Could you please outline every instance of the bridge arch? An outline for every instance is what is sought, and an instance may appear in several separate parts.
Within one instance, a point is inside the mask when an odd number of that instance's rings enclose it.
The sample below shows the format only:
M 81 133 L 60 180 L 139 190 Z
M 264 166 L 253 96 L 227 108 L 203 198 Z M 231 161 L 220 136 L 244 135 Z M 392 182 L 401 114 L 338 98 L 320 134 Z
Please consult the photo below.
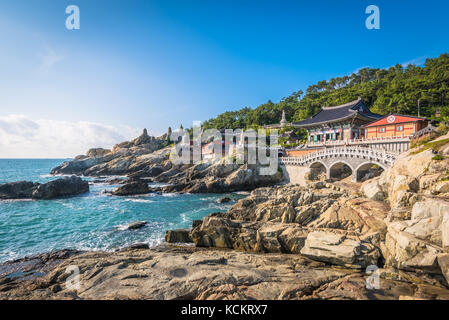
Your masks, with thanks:
M 364 162 L 357 166 L 353 172 L 354 177 L 355 181 L 361 181 L 369 172 L 375 165 L 382 169 L 382 171 L 384 171 L 388 168 L 385 164 L 375 161 L 370 160 L 372 161 L 368 161 Z
M 377 165 L 384 170 L 392 166 L 399 154 L 394 152 L 364 147 L 333 147 L 313 152 L 297 157 L 283 157 L 279 158 L 280 163 L 287 166 L 298 166 L 310 168 L 311 173 L 318 170 L 320 173 L 325 171 L 327 179 L 331 177 L 331 171 L 334 171 L 339 170 L 343 167 L 342 163 L 347 166 L 352 170 L 352 181 L 359 181 L 365 177 L 367 173 L 373 165 Z
M 325 163 L 321 161 L 317 160 L 315 161 L 314 161 L 309 165 L 311 176 L 310 176 L 312 181 L 317 179 L 319 175 L 324 174 L 322 173 L 326 174 L 326 179 L 328 176 L 328 169 Z
M 332 178 L 343 179 L 350 175 L 353 175 L 355 171 L 352 165 L 344 160 L 339 159 L 329 165 L 328 174 L 328 178 Z

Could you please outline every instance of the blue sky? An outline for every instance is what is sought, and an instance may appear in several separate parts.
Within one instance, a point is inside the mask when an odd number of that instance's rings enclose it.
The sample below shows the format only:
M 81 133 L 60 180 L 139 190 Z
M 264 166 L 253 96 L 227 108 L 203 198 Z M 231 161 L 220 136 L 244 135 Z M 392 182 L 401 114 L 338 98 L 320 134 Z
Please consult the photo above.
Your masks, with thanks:
M 0 4 L 0 142 L 0 157 L 18 157 L 71 156 L 84 152 L 83 148 L 101 146 L 110 147 L 121 139 L 128 139 L 145 127 L 153 134 L 164 133 L 167 127 L 191 126 L 193 120 L 205 120 L 227 110 L 235 110 L 246 106 L 254 107 L 269 100 L 276 101 L 317 81 L 348 74 L 362 67 L 388 67 L 397 63 L 423 63 L 425 57 L 435 57 L 449 50 L 448 33 L 449 2 L 443 0 L 414 1 L 410 0 L 370 1 L 278 1 L 220 0 L 173 1 L 33 0 L 3 0 Z M 381 30 L 366 30 L 365 25 L 365 7 L 373 3 L 380 8 Z M 65 27 L 65 8 L 72 3 L 80 7 L 81 29 L 69 31 Z M 49 131 L 42 127 L 50 123 L 54 129 Z

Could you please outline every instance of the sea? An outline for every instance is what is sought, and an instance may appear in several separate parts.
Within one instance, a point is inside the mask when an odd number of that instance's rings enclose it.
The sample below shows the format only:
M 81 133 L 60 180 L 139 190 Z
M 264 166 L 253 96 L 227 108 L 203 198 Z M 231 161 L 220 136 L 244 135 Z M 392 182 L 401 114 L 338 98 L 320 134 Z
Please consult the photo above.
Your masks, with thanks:
M 7 261 L 60 249 L 75 249 L 87 251 L 101 250 L 112 251 L 138 243 L 145 243 L 151 246 L 155 246 L 163 242 L 165 231 L 169 229 L 191 228 L 192 222 L 214 212 L 223 212 L 229 209 L 235 202 L 244 195 L 236 193 L 226 194 L 182 194 L 172 193 L 160 194 L 152 193 L 143 195 L 122 197 L 112 196 L 105 192 L 118 186 L 101 182 L 93 182 L 99 179 L 82 177 L 90 182 L 90 192 L 79 196 L 46 200 L 0 200 L 0 263 Z M 59 178 L 48 174 L 52 169 L 68 159 L 0 159 L 0 184 L 23 180 L 43 183 Z M 147 225 L 137 230 L 127 230 L 127 224 L 137 221 L 146 221 Z M 234 200 L 222 205 L 216 201 L 226 196 Z M 150 186 L 159 186 L 150 182 Z

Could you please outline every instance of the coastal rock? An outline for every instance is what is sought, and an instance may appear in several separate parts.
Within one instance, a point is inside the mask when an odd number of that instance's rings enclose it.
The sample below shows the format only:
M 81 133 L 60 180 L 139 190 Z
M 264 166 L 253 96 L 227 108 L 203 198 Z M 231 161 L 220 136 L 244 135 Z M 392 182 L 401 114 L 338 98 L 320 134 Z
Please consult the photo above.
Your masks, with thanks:
M 199 227 L 192 229 L 191 236 L 196 246 L 201 247 L 234 248 L 234 249 L 241 248 L 243 243 L 239 241 L 245 238 L 253 241 L 246 241 L 243 245 L 243 247 L 248 249 L 249 251 L 253 251 L 255 247 L 256 232 L 258 225 L 254 223 L 247 223 L 239 221 L 234 221 L 212 216 L 208 216 L 203 219 L 201 224 Z
M 441 273 L 437 261 L 437 256 L 442 253 L 442 248 L 449 246 L 449 226 L 448 222 L 449 214 L 449 202 L 439 199 L 427 199 L 416 203 L 413 207 L 410 220 L 400 221 L 395 221 L 389 224 L 383 253 L 386 259 L 387 265 L 406 270 L 417 269 L 429 272 L 437 273 Z
M 441 254 L 437 256 L 438 264 L 440 267 L 441 271 L 443 274 L 448 284 L 449 282 L 449 254 L 447 253 L 443 254 Z
M 0 286 L 5 283 L 7 284 L 13 281 L 21 281 L 35 279 L 44 276 L 54 269 L 58 265 L 62 263 L 69 258 L 82 253 L 81 251 L 75 250 L 65 249 L 36 255 L 28 256 L 23 258 L 10 261 L 0 264 Z
M 384 192 L 379 184 L 379 180 L 378 178 L 374 178 L 366 181 L 362 184 L 361 188 L 361 192 L 368 198 L 372 200 L 383 201 L 386 197 L 385 193 Z
M 361 241 L 355 238 L 342 234 L 335 233 L 327 231 L 314 231 L 308 234 L 305 244 L 300 253 L 311 259 L 328 263 L 350 267 L 364 268 L 370 265 L 376 264 L 380 256 L 378 249 L 368 242 Z
M 390 206 L 394 209 L 406 208 L 412 206 L 418 201 L 422 195 L 438 195 L 443 197 L 449 190 L 449 185 L 446 180 L 447 176 L 446 170 L 449 165 L 449 159 L 438 160 L 434 160 L 435 155 L 433 149 L 421 150 L 419 146 L 400 155 L 392 166 L 383 172 L 379 178 L 372 180 L 378 182 L 379 189 L 387 195 Z M 376 194 L 374 186 L 376 182 L 367 182 L 365 194 L 370 197 Z M 439 147 L 440 151 L 449 148 L 449 142 L 444 145 Z M 441 140 L 441 137 L 435 140 Z M 365 190 L 363 186 L 361 190 Z
M 30 199 L 34 188 L 40 184 L 26 181 L 19 181 L 17 182 L 13 182 L 0 185 L 0 199 Z
M 216 202 L 221 203 L 227 203 L 231 201 L 232 200 L 228 197 L 225 197 L 220 199 Z
M 125 196 L 142 194 L 146 194 L 150 192 L 150 190 L 148 186 L 148 183 L 143 181 L 132 181 L 134 182 L 127 183 L 115 189 L 111 192 L 113 195 L 120 196 Z
M 307 226 L 317 228 L 327 228 L 340 229 L 350 231 L 354 231 L 365 234 L 378 232 L 383 235 L 386 233 L 387 227 L 384 221 L 389 210 L 388 206 L 382 203 L 364 198 L 353 198 L 341 197 L 329 206 L 323 206 L 323 210 L 320 214 L 314 221 L 310 222 Z
M 318 191 L 313 191 L 297 186 L 276 186 L 256 189 L 247 197 L 238 201 L 224 216 L 233 220 L 258 221 L 268 221 L 290 223 L 295 222 L 304 225 L 310 222 L 332 205 L 335 200 L 343 195 L 341 192 L 329 189 L 322 189 Z
M 177 229 L 175 230 L 167 230 L 165 236 L 165 241 L 168 243 L 193 243 L 192 237 L 190 235 L 190 229 Z
M 255 250 L 259 252 L 274 253 L 278 252 L 298 254 L 304 246 L 307 235 L 307 230 L 302 229 L 300 226 L 293 224 L 274 224 L 268 223 L 261 226 L 257 231 L 257 235 L 256 240 L 257 242 Z
M 422 177 L 424 172 L 428 171 L 429 164 L 431 163 L 434 155 L 430 149 L 416 154 L 412 154 L 409 152 L 401 154 L 392 166 L 381 175 L 378 181 L 381 188 L 387 192 L 389 201 L 392 208 L 405 207 L 411 205 L 409 201 L 414 193 L 419 192 L 419 182 Z
M 388 270 L 380 269 L 380 290 L 371 290 L 366 288 L 366 274 L 353 269 L 339 268 L 328 268 L 322 263 L 313 261 L 300 255 L 288 255 L 276 253 L 262 254 L 222 250 L 206 250 L 199 248 L 170 248 L 160 247 L 155 249 L 128 248 L 115 252 L 89 252 L 65 258 L 62 262 L 50 267 L 43 277 L 35 279 L 15 279 L 6 282 L 0 275 L 0 299 L 91 299 L 157 299 L 228 300 L 243 299 L 247 300 L 328 299 L 395 300 L 405 296 L 415 299 L 449 299 L 449 290 L 431 279 L 404 272 L 400 273 L 400 278 Z M 66 281 L 70 274 L 66 272 L 67 266 L 78 265 L 80 272 L 80 290 L 66 287 Z
M 143 228 L 143 227 L 148 224 L 147 223 L 146 221 L 138 221 L 131 223 L 127 225 L 127 229 L 130 230 L 135 230 Z
M 436 194 L 445 193 L 449 193 L 449 181 L 441 181 L 435 185 L 434 190 Z
M 112 151 L 108 149 L 98 148 L 92 148 L 91 150 L 90 148 L 86 154 L 87 157 L 92 158 L 99 158 L 103 157 L 111 152 Z
M 89 176 L 112 175 L 122 175 L 134 173 L 151 165 L 158 164 L 166 160 L 171 148 L 164 148 L 168 144 L 166 139 L 152 137 L 144 130 L 143 134 L 132 141 L 125 142 L 115 145 L 111 151 L 107 149 L 98 148 L 90 149 L 85 156 L 79 156 L 52 169 L 51 174 L 73 174 Z M 149 157 L 140 157 L 145 155 Z
M 87 181 L 85 181 L 78 177 L 74 176 L 65 177 L 39 185 L 32 190 L 31 198 L 36 199 L 51 199 L 59 197 L 79 195 L 85 193 L 89 192 L 89 185 Z
M 193 241 L 197 247 L 208 247 L 227 248 L 252 252 L 257 252 L 274 253 L 278 252 L 291 253 L 299 253 L 307 236 L 307 230 L 303 229 L 298 224 L 291 224 L 264 222 L 250 222 L 229 220 L 214 216 L 209 216 L 204 218 L 200 225 L 192 230 L 191 234 Z
M 114 159 L 117 155 L 110 153 L 102 157 L 94 158 L 81 158 L 75 159 L 71 161 L 65 161 L 60 165 L 51 170 L 51 174 L 74 174 L 83 175 L 86 170 L 94 166 L 98 165 L 102 163 L 108 162 Z
M 404 270 L 414 270 L 418 269 L 424 271 L 434 273 L 439 273 L 440 271 L 437 262 L 437 257 L 441 252 L 438 248 L 404 231 L 405 227 L 401 222 L 396 222 L 389 225 L 384 248 L 381 249 L 386 260 L 386 265 L 389 266 Z

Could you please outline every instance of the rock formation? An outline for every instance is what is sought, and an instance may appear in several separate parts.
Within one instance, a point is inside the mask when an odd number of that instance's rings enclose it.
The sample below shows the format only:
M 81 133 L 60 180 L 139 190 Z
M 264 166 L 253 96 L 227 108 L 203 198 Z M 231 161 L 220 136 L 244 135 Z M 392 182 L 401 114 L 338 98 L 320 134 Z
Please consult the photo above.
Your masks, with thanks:
M 113 195 L 122 196 L 136 195 L 141 194 L 145 194 L 150 192 L 150 190 L 148 186 L 148 183 L 143 181 L 133 181 L 129 183 L 127 183 L 115 189 L 111 192 Z
M 89 192 L 89 185 L 87 181 L 85 181 L 78 177 L 74 176 L 65 177 L 41 184 L 37 183 L 23 181 L 19 182 L 7 183 L 0 186 L 0 199 L 51 199 L 59 197 L 78 195 Z
M 32 197 L 33 189 L 40 184 L 26 181 L 19 181 L 17 182 L 13 182 L 0 185 L 0 199 L 28 199 Z

